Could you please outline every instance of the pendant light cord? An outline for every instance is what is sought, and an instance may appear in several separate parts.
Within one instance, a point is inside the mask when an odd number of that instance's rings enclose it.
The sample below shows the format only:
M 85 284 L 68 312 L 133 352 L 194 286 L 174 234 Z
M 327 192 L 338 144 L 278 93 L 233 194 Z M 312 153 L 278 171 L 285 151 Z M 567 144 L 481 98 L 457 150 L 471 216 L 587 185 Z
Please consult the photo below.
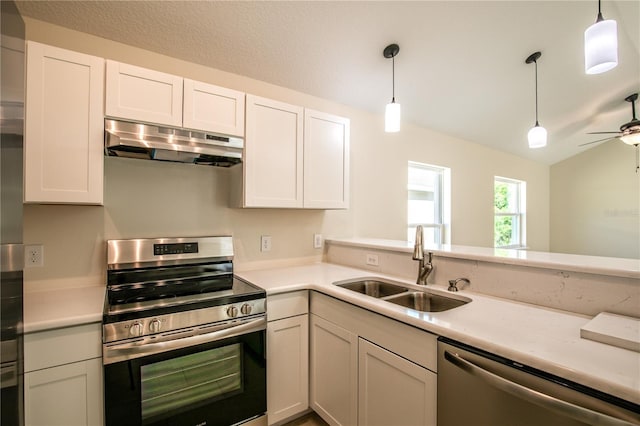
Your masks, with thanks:
M 598 0 L 598 13 L 596 23 L 604 20 L 603 16 L 601 12 L 601 0 Z
M 395 103 L 395 54 L 392 58 L 392 103 Z
M 539 126 L 538 117 L 538 81 L 537 64 L 537 60 L 534 61 L 535 65 L 535 107 L 536 121 L 535 126 Z

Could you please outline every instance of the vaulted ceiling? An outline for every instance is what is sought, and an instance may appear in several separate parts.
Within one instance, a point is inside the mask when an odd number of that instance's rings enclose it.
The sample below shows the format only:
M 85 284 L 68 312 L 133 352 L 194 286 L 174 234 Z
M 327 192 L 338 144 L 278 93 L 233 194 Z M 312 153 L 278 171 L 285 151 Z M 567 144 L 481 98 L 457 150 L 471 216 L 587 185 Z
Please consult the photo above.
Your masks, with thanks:
M 381 55 L 385 46 L 395 42 L 401 47 L 395 62 L 397 101 L 402 104 L 403 120 L 550 165 L 596 145 L 577 146 L 599 138 L 586 132 L 613 131 L 631 119 L 631 107 L 623 98 L 640 90 L 640 1 L 602 1 L 604 17 L 618 22 L 619 66 L 601 75 L 584 74 L 583 31 L 596 20 L 598 1 L 284 1 L 18 1 L 18 7 L 23 15 L 181 59 L 261 80 L 380 114 L 391 97 L 391 61 Z M 538 62 L 540 123 L 549 131 L 549 146 L 535 150 L 528 149 L 526 134 L 535 121 L 533 65 L 525 65 L 525 58 L 537 49 L 543 53 Z

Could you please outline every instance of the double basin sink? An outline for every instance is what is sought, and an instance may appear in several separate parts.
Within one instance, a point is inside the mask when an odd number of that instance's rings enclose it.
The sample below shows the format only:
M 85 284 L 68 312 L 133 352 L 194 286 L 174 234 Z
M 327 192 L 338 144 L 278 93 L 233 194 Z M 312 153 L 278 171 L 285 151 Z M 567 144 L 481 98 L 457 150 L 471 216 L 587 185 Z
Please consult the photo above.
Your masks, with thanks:
M 449 310 L 469 303 L 471 300 L 462 296 L 450 297 L 438 294 L 427 289 L 416 290 L 412 286 L 379 278 L 358 278 L 334 283 L 335 285 L 361 294 L 383 300 L 407 308 L 422 312 L 440 312 Z

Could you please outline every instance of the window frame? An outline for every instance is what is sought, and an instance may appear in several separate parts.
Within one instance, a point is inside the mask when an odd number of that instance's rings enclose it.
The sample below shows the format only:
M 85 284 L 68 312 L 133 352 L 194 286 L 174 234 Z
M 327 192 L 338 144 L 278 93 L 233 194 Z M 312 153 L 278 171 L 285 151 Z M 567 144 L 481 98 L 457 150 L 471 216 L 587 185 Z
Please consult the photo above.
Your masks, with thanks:
M 450 232 L 447 232 L 450 221 L 450 206 L 446 205 L 450 202 L 450 169 L 445 167 L 413 161 L 408 161 L 407 176 L 407 239 L 410 243 L 415 241 L 415 228 L 421 224 L 424 230 L 434 229 L 434 242 L 425 237 L 425 243 L 442 244 L 447 244 L 450 240 Z M 426 170 L 436 173 L 437 177 L 436 183 L 432 192 L 434 194 L 433 200 L 435 205 L 434 214 L 439 220 L 439 222 L 409 222 L 409 203 L 412 199 L 410 197 L 410 192 L 422 192 L 427 193 L 431 192 L 422 190 L 409 182 L 409 174 L 412 168 Z

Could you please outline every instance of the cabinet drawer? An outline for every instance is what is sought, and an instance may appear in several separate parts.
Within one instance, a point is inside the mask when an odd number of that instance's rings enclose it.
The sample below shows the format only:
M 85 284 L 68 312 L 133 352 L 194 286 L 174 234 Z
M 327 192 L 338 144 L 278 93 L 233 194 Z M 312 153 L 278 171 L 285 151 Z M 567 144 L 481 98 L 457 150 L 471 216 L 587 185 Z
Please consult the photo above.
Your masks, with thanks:
M 267 311 L 268 321 L 272 321 L 280 319 L 308 313 L 308 291 L 299 291 L 267 296 Z
M 24 366 L 25 372 L 101 357 L 102 353 L 102 331 L 101 322 L 82 325 L 26 334 L 24 338 Z

